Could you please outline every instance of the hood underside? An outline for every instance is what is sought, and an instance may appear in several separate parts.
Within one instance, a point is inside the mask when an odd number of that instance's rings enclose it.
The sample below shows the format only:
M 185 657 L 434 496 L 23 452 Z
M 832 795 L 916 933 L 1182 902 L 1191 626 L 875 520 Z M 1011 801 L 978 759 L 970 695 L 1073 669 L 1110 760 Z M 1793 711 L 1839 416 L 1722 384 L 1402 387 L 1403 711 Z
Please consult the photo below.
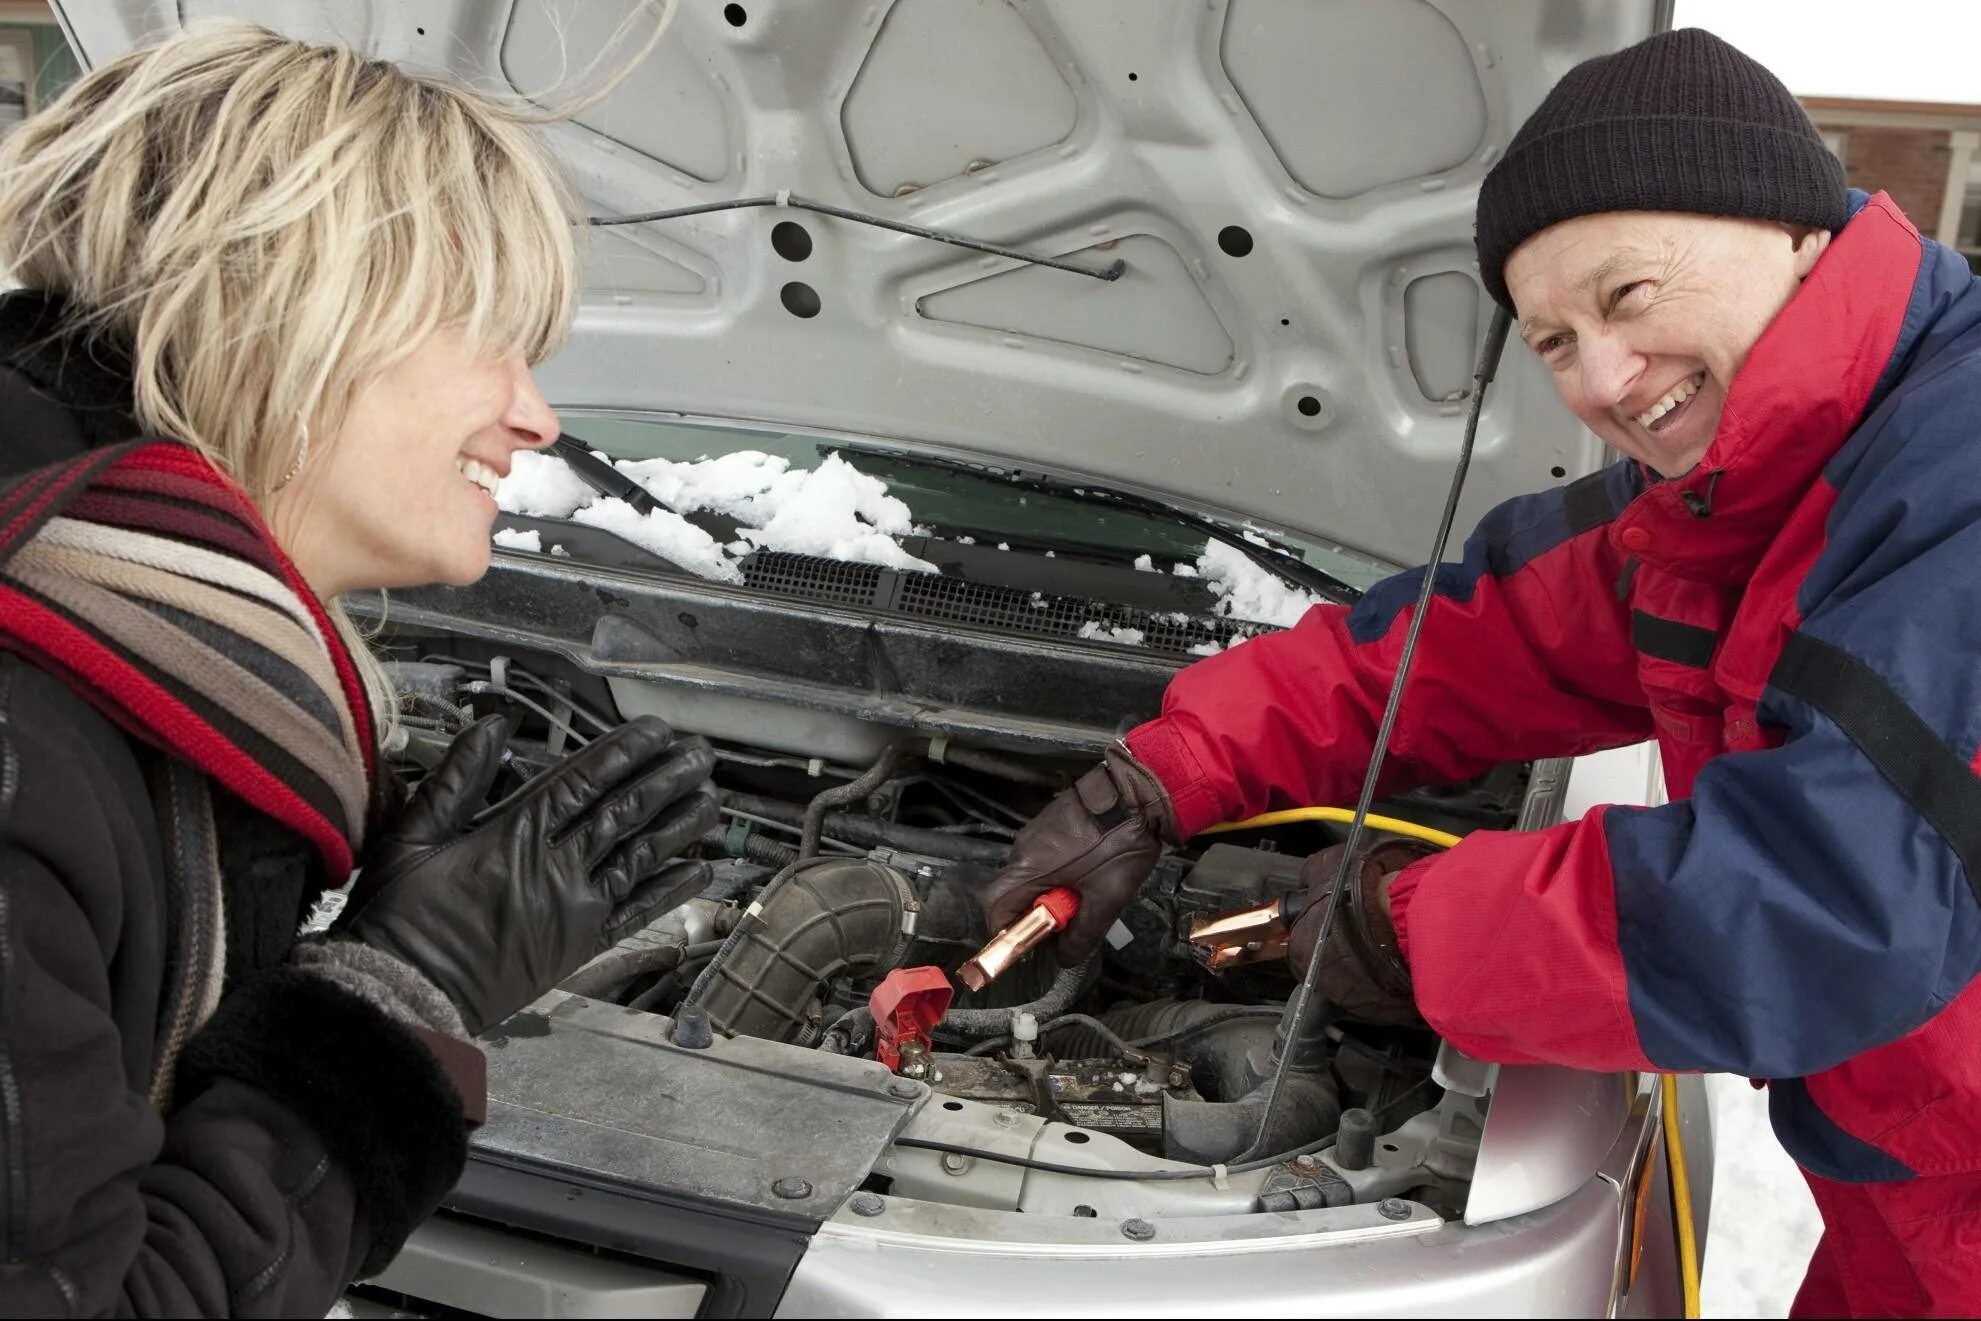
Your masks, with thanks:
M 594 215 L 615 216 L 780 193 L 1098 268 L 1126 263 L 1111 283 L 778 205 L 591 230 L 585 300 L 570 346 L 541 373 L 555 405 L 656 411 L 811 428 L 1094 480 L 1408 563 L 1420 558 L 1462 435 L 1464 401 L 1489 309 L 1471 254 L 1472 210 L 1480 178 L 1550 85 L 1578 60 L 1631 43 L 1663 22 L 1659 0 L 1201 0 L 741 0 L 678 0 L 665 38 L 604 102 L 549 132 Z M 570 87 L 623 31 L 629 0 L 403 3 L 380 0 L 74 0 L 57 6 L 84 62 L 93 65 L 175 25 L 225 13 L 525 96 Z M 1540 364 L 1515 347 L 1487 406 L 1459 528 L 1505 497 L 1579 475 L 1602 462 L 1602 447 L 1560 405 Z

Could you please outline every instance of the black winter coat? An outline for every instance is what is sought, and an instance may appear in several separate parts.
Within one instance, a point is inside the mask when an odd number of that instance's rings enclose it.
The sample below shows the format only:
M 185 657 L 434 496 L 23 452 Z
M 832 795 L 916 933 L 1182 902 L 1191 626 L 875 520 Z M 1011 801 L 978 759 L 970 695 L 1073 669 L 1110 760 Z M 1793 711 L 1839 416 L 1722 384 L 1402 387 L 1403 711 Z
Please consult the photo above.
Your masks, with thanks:
M 20 657 L 0 652 L 0 1315 L 322 1315 L 354 1275 L 379 1268 L 458 1176 L 466 1147 L 460 1100 L 428 1049 L 404 1026 L 317 976 L 282 965 L 324 880 L 315 853 L 296 835 L 213 787 L 227 933 L 226 987 L 214 1018 L 186 1044 L 163 1115 L 146 1098 L 161 1046 L 160 1015 L 170 977 L 186 975 L 174 949 L 161 837 L 146 774 L 160 754 L 140 744 L 59 682 Z M 20 472 L 137 434 L 127 414 L 131 383 L 113 355 L 50 337 L 54 309 L 31 294 L 0 297 L 0 471 Z

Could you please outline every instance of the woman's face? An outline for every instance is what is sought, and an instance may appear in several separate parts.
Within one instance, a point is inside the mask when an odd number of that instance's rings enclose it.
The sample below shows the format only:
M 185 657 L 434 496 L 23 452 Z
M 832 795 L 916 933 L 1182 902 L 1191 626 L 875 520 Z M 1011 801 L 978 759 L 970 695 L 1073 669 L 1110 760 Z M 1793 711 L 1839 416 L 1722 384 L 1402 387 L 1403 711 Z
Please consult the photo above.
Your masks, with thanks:
M 300 473 L 271 500 L 270 521 L 278 539 L 317 594 L 326 599 L 351 590 L 405 587 L 434 582 L 465 585 L 478 579 L 489 565 L 491 523 L 498 509 L 491 492 L 519 449 L 547 446 L 559 435 L 559 423 L 520 355 L 479 357 L 458 330 L 442 330 L 361 390 L 336 436 L 311 439 L 311 451 Z

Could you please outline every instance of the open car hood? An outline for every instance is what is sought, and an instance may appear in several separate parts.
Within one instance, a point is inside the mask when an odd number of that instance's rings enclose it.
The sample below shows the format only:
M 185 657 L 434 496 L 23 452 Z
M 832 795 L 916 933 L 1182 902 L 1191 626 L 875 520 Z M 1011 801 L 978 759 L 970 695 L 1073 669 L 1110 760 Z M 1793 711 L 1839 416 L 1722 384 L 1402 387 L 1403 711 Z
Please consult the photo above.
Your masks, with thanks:
M 1123 272 L 1111 283 L 799 210 L 767 206 L 592 231 L 584 305 L 571 344 L 541 375 L 557 406 L 653 410 L 841 432 L 965 458 L 1073 475 L 1408 563 L 1420 558 L 1461 438 L 1465 397 L 1489 310 L 1470 247 L 1475 189 L 1520 122 L 1573 63 L 1642 38 L 1669 18 L 1661 0 L 858 0 L 679 0 L 662 45 L 601 104 L 550 132 L 594 215 L 621 215 L 779 193 Z M 572 84 L 620 27 L 630 0 L 447 0 L 72 0 L 56 5 L 82 60 L 92 66 L 171 26 L 225 13 L 526 95 Z M 1460 527 L 1500 500 L 1592 469 L 1603 450 L 1559 403 L 1540 364 L 1516 347 L 1489 397 Z

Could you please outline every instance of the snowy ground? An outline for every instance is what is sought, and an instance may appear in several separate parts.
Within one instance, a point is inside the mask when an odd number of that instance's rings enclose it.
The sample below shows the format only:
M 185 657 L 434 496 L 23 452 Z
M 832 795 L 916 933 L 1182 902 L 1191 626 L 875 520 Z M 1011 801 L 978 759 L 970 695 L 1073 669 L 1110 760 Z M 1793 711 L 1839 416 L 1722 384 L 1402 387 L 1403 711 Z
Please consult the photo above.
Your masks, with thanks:
M 1745 1079 L 1715 1075 L 1708 1083 L 1716 1104 L 1716 1162 L 1702 1290 L 1702 1314 L 1707 1317 L 1785 1317 L 1821 1230 L 1812 1198 L 1789 1157 L 1783 1152 L 1769 1128 L 1765 1092 L 1753 1089 Z

